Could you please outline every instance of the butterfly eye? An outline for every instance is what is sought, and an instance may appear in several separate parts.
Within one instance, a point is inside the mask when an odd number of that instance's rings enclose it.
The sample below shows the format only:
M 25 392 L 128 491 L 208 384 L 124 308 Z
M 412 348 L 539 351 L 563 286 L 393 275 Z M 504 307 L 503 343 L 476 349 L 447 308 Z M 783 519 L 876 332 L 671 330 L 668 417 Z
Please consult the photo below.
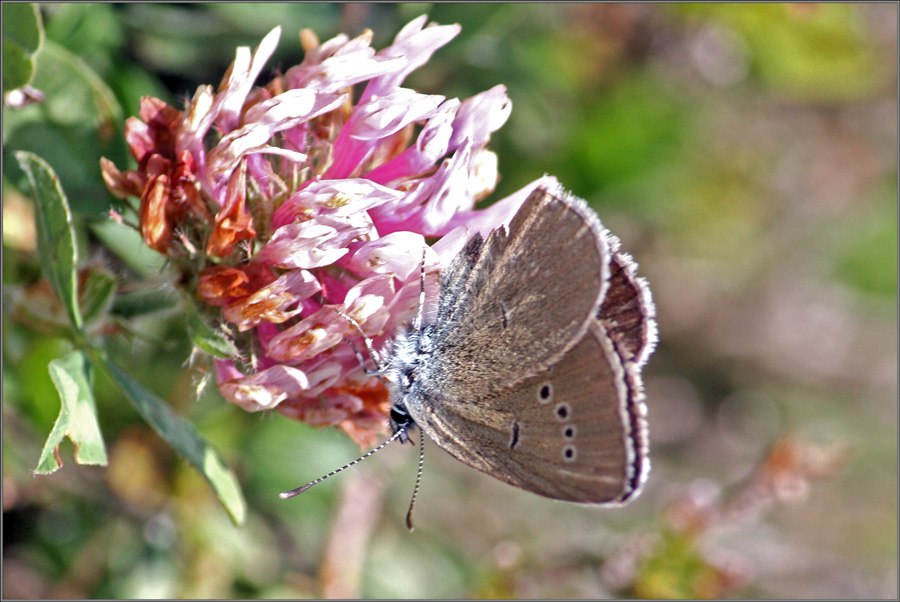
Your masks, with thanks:
M 390 414 L 391 421 L 398 427 L 406 427 L 411 425 L 412 421 L 404 407 L 400 404 L 396 404 L 391 407 Z

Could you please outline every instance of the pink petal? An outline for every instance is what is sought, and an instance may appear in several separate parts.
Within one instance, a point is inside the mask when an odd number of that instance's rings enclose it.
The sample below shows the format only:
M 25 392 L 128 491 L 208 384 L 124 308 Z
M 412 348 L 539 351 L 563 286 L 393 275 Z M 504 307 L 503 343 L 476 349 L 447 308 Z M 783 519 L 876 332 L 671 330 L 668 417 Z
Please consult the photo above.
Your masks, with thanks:
M 443 96 L 421 94 L 407 88 L 399 88 L 386 95 L 378 97 L 363 105 L 358 105 L 346 127 L 351 127 L 350 135 L 356 139 L 373 140 L 387 137 L 396 133 L 411 123 L 429 118 L 445 100 Z
M 271 410 L 286 399 L 302 394 L 309 388 L 309 380 L 303 371 L 293 367 L 284 365 L 276 365 L 265 370 L 241 378 L 219 381 L 219 390 L 228 400 L 248 411 Z
M 348 291 L 358 282 L 358 278 L 348 270 L 341 269 L 339 270 L 323 270 L 320 274 L 320 281 L 323 287 L 323 305 L 328 304 L 332 304 L 337 305 L 342 303 Z
M 266 145 L 277 132 L 295 127 L 299 124 L 317 116 L 333 110 L 342 104 L 345 99 L 344 95 L 321 94 L 310 90 L 290 90 L 282 94 L 257 104 L 247 112 L 245 125 L 230 132 L 207 155 L 207 171 L 217 182 L 227 177 L 241 159 L 252 152 L 279 152 Z M 305 155 L 297 155 L 298 160 L 302 162 L 306 159 Z
M 369 233 L 372 228 L 372 224 L 366 213 L 360 213 L 347 216 L 337 216 L 321 215 L 309 221 L 288 224 L 277 229 L 258 256 L 262 261 L 283 268 L 295 268 L 310 269 L 330 265 L 349 252 L 346 247 L 351 240 Z
M 342 264 L 362 277 L 373 274 L 390 274 L 402 282 L 419 273 L 423 252 L 426 253 L 426 262 L 436 259 L 421 234 L 407 231 L 398 231 L 386 235 L 376 240 L 362 243 L 349 260 Z
M 320 291 L 321 288 L 316 278 L 306 270 L 297 269 L 289 271 L 270 284 L 249 295 L 230 304 L 223 309 L 225 319 L 238 325 L 240 331 L 245 331 L 258 325 L 262 322 L 281 323 L 300 312 L 302 308 L 296 306 L 303 300 Z M 296 307 L 291 311 L 287 308 Z
M 322 176 L 325 179 L 338 179 L 352 177 L 353 173 L 373 151 L 375 145 L 373 141 L 354 138 L 348 123 L 339 133 L 332 146 L 332 155 L 334 160 Z
M 375 77 L 398 71 L 408 65 L 404 57 L 388 58 L 375 56 L 375 51 L 370 48 L 372 33 L 368 31 L 349 42 L 346 35 L 342 34 L 307 52 L 302 63 L 288 70 L 285 75 L 290 87 L 314 89 L 326 92 L 337 92 Z
M 386 306 L 386 300 L 394 297 L 395 293 L 393 276 L 388 275 L 379 275 L 364 280 L 349 290 L 344 301 L 344 313 L 356 321 L 365 333 L 369 336 L 379 335 L 390 314 Z
M 333 94 L 305 89 L 292 89 L 284 92 L 270 99 L 260 102 L 248 109 L 244 120 L 248 123 L 256 122 L 269 126 L 275 131 L 286 129 L 338 108 L 347 98 L 347 94 Z
M 324 180 L 349 177 L 364 160 L 370 155 L 378 140 L 383 139 L 396 133 L 411 123 L 429 117 L 443 101 L 445 97 L 434 95 L 425 95 L 406 89 L 396 89 L 379 97 L 375 97 L 369 102 L 358 104 L 333 144 L 334 161 L 323 175 Z
M 439 256 L 441 268 L 446 267 L 452 260 L 462 249 L 475 232 L 466 224 L 462 224 L 452 229 L 431 246 L 432 250 Z
M 198 87 L 193 97 L 187 106 L 184 121 L 177 135 L 176 149 L 180 151 L 189 150 L 194 156 L 205 155 L 205 148 L 203 144 L 203 139 L 216 115 L 213 111 L 215 98 L 212 86 L 206 85 Z
M 455 216 L 445 225 L 450 231 L 431 247 L 440 256 L 442 265 L 446 265 L 476 232 L 486 237 L 496 228 L 508 225 L 526 199 L 536 187 L 542 186 L 552 189 L 560 185 L 554 176 L 544 176 L 483 210 L 462 211 Z
M 419 232 L 427 236 L 440 236 L 450 230 L 445 226 L 457 212 L 471 209 L 474 204 L 474 198 L 469 190 L 468 162 L 470 157 L 470 148 L 464 147 L 442 162 L 435 174 L 418 182 L 403 200 L 402 206 L 381 206 L 370 211 L 380 233 L 384 233 L 405 230 Z
M 347 370 L 342 362 L 330 358 L 308 372 L 309 384 L 308 390 L 304 392 L 304 397 L 314 398 L 326 389 L 343 380 L 342 376 Z M 358 362 L 354 359 L 358 370 Z
M 408 148 L 392 159 L 380 165 L 364 176 L 369 179 L 384 184 L 399 179 L 417 175 L 432 168 L 437 161 L 447 153 L 453 131 L 453 123 L 461 101 L 457 99 L 449 99 L 443 103 L 431 117 L 421 131 L 414 145 Z
M 497 85 L 490 89 L 465 100 L 460 107 L 453 124 L 453 135 L 450 142 L 451 150 L 460 147 L 465 141 L 469 141 L 474 147 L 479 147 L 487 143 L 491 134 L 504 125 L 512 112 L 512 104 L 506 93 L 506 88 L 502 85 Z
M 245 165 L 239 163 L 229 179 L 225 188 L 225 198 L 221 209 L 217 212 L 213 229 L 207 240 L 207 253 L 223 257 L 230 255 L 237 243 L 241 241 L 250 239 L 256 236 L 252 217 L 246 206 L 246 170 Z
M 298 218 L 307 218 L 311 213 L 326 212 L 333 215 L 345 216 L 365 211 L 382 204 L 400 199 L 404 193 L 377 184 L 367 179 L 341 179 L 337 180 L 321 180 L 311 183 L 304 189 L 296 193 L 276 211 L 273 217 L 273 226 L 278 227 L 294 222 Z
M 333 395 L 328 395 L 329 405 L 325 407 L 315 407 L 307 406 L 303 408 L 300 420 L 305 423 L 318 427 L 331 426 L 335 425 L 348 418 L 346 410 L 330 405 L 334 397 Z
M 223 382 L 243 378 L 244 376 L 235 366 L 232 360 L 215 359 L 215 367 L 217 382 Z
M 305 52 L 304 59 L 300 66 L 305 66 L 318 65 L 341 49 L 348 45 L 350 37 L 342 33 L 329 40 Z M 372 32 L 366 32 L 354 39 L 356 50 L 370 46 L 372 36 Z
M 400 86 L 408 74 L 428 62 L 435 51 L 446 44 L 461 31 L 460 25 L 451 25 L 439 26 L 432 24 L 422 29 L 428 17 L 423 15 L 408 23 L 397 35 L 393 44 L 377 53 L 378 58 L 391 58 L 402 57 L 406 59 L 407 63 L 403 68 L 395 72 L 372 79 L 360 98 L 360 103 L 365 103 L 372 97 L 386 94 Z
M 414 275 L 398 291 L 390 301 L 388 307 L 391 316 L 384 327 L 385 333 L 390 333 L 391 337 L 401 328 L 409 326 L 418 313 L 419 309 L 421 284 L 419 275 Z M 424 324 L 433 323 L 436 316 L 437 305 L 439 296 L 440 277 L 436 262 L 433 264 L 429 263 L 425 275 L 425 286 L 426 294 L 424 312 Z
M 263 322 L 258 325 L 254 331 L 258 338 L 262 349 L 267 349 L 270 340 L 275 336 L 281 332 L 279 326 L 269 322 Z M 268 367 L 276 363 L 264 355 L 260 360 L 260 364 Z
M 238 126 L 240 119 L 240 113 L 248 94 L 265 63 L 273 53 L 280 37 L 281 29 L 279 25 L 266 35 L 251 57 L 249 47 L 239 47 L 227 81 L 223 87 L 225 89 L 216 96 L 215 107 L 211 110 L 215 115 L 215 122 L 223 132 L 229 132 Z
M 272 338 L 267 349 L 267 355 L 274 360 L 287 363 L 296 364 L 314 357 L 320 353 L 339 344 L 343 338 L 352 328 L 349 323 L 329 306 L 325 306 L 315 313 Z

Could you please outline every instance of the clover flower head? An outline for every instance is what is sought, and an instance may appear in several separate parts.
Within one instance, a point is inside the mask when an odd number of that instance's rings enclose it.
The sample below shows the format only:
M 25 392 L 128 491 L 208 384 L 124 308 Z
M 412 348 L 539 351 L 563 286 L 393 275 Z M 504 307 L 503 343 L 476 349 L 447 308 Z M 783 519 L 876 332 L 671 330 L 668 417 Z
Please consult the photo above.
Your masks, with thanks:
M 138 198 L 139 227 L 145 244 L 168 257 L 180 272 L 178 280 L 204 316 L 229 338 L 233 352 L 214 361 L 219 391 L 231 402 L 249 411 L 272 410 L 313 425 L 339 425 L 360 445 L 370 445 L 385 427 L 389 403 L 384 383 L 366 373 L 353 349 L 363 347 L 358 331 L 337 310 L 352 318 L 379 349 L 416 315 L 422 270 L 431 311 L 436 300 L 439 270 L 472 231 L 486 232 L 508 221 L 537 182 L 484 210 L 474 210 L 475 202 L 491 193 L 497 180 L 496 157 L 486 148 L 491 134 L 504 124 L 512 108 L 502 84 L 463 101 L 401 87 L 406 77 L 458 34 L 459 25 L 427 25 L 424 15 L 406 25 L 388 48 L 373 50 L 370 30 L 353 39 L 343 34 L 321 44 L 311 32 L 302 32 L 305 59 L 263 87 L 254 86 L 281 35 L 280 27 L 268 33 L 254 52 L 242 47 L 217 89 L 201 85 L 182 111 L 150 96 L 142 99 L 139 117 L 127 120 L 125 135 L 138 168 L 122 172 L 104 157 L 100 164 L 109 189 L 120 198 Z

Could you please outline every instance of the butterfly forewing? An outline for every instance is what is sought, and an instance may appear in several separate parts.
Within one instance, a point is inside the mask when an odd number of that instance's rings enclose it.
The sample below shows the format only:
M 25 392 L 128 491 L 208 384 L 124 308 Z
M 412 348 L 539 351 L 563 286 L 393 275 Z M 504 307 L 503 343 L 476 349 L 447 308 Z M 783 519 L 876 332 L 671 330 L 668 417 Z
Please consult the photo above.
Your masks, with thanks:
M 609 248 L 599 221 L 580 199 L 538 189 L 529 196 L 510 225 L 508 233 L 501 229 L 493 232 L 484 243 L 460 260 L 471 262 L 471 267 L 457 265 L 452 267 L 453 277 L 442 282 L 442 300 L 437 319 L 441 326 L 433 341 L 434 353 L 427 369 L 443 395 L 470 403 L 490 393 L 497 387 L 497 374 L 514 375 L 524 378 L 545 368 L 557 360 L 581 338 L 600 305 L 606 290 L 610 257 Z M 553 253 L 547 253 L 546 245 L 553 245 Z

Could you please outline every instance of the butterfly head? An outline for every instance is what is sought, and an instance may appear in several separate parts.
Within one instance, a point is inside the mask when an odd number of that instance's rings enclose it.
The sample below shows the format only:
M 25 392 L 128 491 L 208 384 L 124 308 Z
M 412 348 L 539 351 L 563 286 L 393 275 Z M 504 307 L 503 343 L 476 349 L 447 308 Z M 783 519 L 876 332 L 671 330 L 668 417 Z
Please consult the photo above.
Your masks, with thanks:
M 386 363 L 384 367 L 383 376 L 388 386 L 391 403 L 389 420 L 393 433 L 416 426 L 407 409 L 405 401 L 414 387 L 415 381 L 415 369 L 420 361 L 417 340 L 421 334 L 411 329 L 405 329 L 400 331 L 391 344 L 385 355 Z M 405 432 L 400 435 L 401 442 L 406 442 L 408 438 Z

